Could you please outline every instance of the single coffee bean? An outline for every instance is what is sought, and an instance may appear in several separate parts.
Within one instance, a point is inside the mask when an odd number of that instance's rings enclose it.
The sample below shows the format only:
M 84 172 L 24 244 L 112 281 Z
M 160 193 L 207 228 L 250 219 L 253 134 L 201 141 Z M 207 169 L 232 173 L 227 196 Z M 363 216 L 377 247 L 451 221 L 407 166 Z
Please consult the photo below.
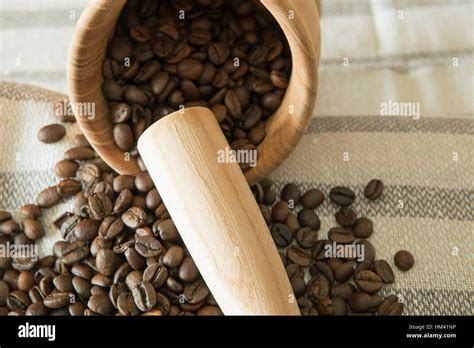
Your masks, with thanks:
M 178 267 L 181 263 L 183 260 L 185 255 L 184 253 L 184 249 L 179 246 L 175 245 L 173 245 L 163 254 L 162 261 L 164 265 L 172 268 L 174 267 Z
M 154 188 L 154 185 L 150 175 L 148 172 L 141 172 L 136 176 L 135 181 L 135 186 L 139 192 L 147 192 Z
M 304 267 L 309 266 L 310 262 L 311 262 L 311 257 L 309 253 L 308 253 L 303 249 L 297 246 L 291 245 L 287 250 L 286 254 L 289 260 L 295 263 Z
M 17 222 L 12 219 L 4 221 L 0 225 L 0 232 L 5 235 L 13 235 L 19 232 L 20 230 L 20 226 Z
M 386 316 L 388 315 L 397 316 L 402 314 L 404 309 L 404 304 L 398 301 L 398 300 L 397 296 L 393 295 L 389 295 L 391 296 L 386 297 L 379 307 L 378 306 L 377 314 Z
M 47 144 L 54 143 L 60 140 L 65 136 L 66 132 L 66 130 L 64 126 L 60 124 L 52 124 L 43 127 L 39 130 L 37 136 L 39 141 L 40 141 Z
M 278 94 L 274 93 L 267 93 L 262 96 L 261 101 L 262 104 L 265 109 L 271 112 L 275 112 L 279 107 L 281 103 L 281 98 Z
M 135 303 L 138 308 L 142 311 L 147 311 L 151 309 L 155 306 L 156 302 L 156 293 L 151 283 L 146 281 L 142 281 L 136 286 L 132 290 L 132 295 Z
M 301 197 L 301 192 L 299 188 L 296 184 L 292 183 L 288 183 L 290 184 L 285 185 L 281 193 L 281 199 L 286 202 L 291 203 L 292 202 L 294 207 L 297 203 L 298 203 Z
M 178 270 L 178 275 L 181 280 L 187 282 L 192 282 L 196 280 L 199 275 L 199 271 L 192 258 L 190 257 L 185 257 Z
M 318 239 L 318 232 L 308 227 L 304 227 L 297 230 L 296 236 L 298 243 L 304 248 L 311 248 Z
M 117 267 L 117 262 L 116 256 L 112 250 L 108 249 L 100 249 L 97 254 L 96 257 L 96 265 L 97 271 L 103 274 L 108 276 L 112 275 L 115 271 Z
M 104 295 L 92 295 L 89 299 L 87 303 L 87 306 L 96 313 L 103 315 L 107 315 L 112 314 L 114 308 L 108 296 Z
M 208 55 L 209 59 L 212 63 L 216 65 L 220 65 L 224 63 L 227 59 L 230 53 L 230 50 L 228 46 L 223 43 L 218 42 L 214 42 L 208 46 Z
M 157 225 L 156 232 L 154 231 L 155 235 L 157 235 L 158 234 L 163 241 L 170 242 L 176 241 L 179 239 L 179 235 L 176 227 L 174 223 L 171 219 L 167 219 L 162 221 Z
M 370 309 L 372 304 L 370 295 L 366 293 L 362 292 L 356 292 L 349 296 L 347 302 L 349 306 L 354 312 L 358 313 L 365 312 Z
M 127 227 L 134 229 L 144 226 L 147 216 L 146 212 L 142 208 L 138 207 L 131 207 L 121 215 L 122 220 Z
M 339 283 L 331 286 L 330 292 L 333 299 L 336 298 L 340 298 L 346 300 L 354 293 L 356 292 L 356 291 L 355 287 L 351 284 L 347 283 Z
M 350 227 L 354 225 L 357 220 L 357 215 L 350 207 L 344 206 L 335 214 L 336 221 L 342 226 L 345 227 Z
M 377 179 L 374 179 L 369 182 L 365 188 L 364 192 L 364 196 L 370 200 L 374 200 L 378 198 L 383 194 L 384 186 L 383 182 Z
M 36 240 L 44 236 L 45 235 L 45 231 L 42 225 L 38 220 L 31 218 L 26 218 L 22 220 L 23 231 L 28 238 L 32 240 Z
M 62 161 L 57 162 L 55 166 L 55 173 L 58 177 L 63 178 L 71 178 L 76 176 L 76 173 L 80 165 L 76 162 L 71 160 L 60 160 Z
M 271 234 L 276 245 L 280 247 L 283 247 L 288 246 L 291 242 L 293 238 L 293 231 L 285 225 L 283 224 L 277 223 L 272 225 L 271 230 Z
M 290 212 L 289 213 L 284 223 L 294 233 L 300 229 L 301 227 L 298 221 L 297 217 L 294 213 Z
M 313 277 L 318 273 L 322 274 L 328 281 L 331 285 L 334 281 L 334 276 L 333 272 L 329 266 L 324 262 L 315 262 L 309 269 L 310 275 Z
M 71 293 L 75 290 L 74 289 L 72 282 L 72 276 L 68 274 L 61 274 L 53 278 L 53 283 L 56 289 L 61 292 L 67 292 Z
M 186 302 L 190 304 L 195 304 L 200 302 L 204 300 L 209 294 L 209 290 L 203 280 L 197 280 L 187 285 L 186 285 L 183 292 Z
M 12 219 L 12 217 L 11 213 L 10 213 L 6 211 L 0 210 L 0 223 L 1 223 L 8 220 Z
M 139 254 L 145 257 L 156 257 L 160 255 L 164 252 L 164 249 L 160 242 L 153 236 L 137 236 L 135 239 L 135 248 Z
M 35 284 L 35 281 L 33 272 L 29 271 L 22 271 L 18 276 L 17 285 L 19 290 L 25 291 L 29 291 Z
M 84 161 L 93 159 L 95 157 L 95 153 L 94 152 L 91 148 L 87 147 L 74 147 L 66 150 L 65 150 L 64 154 L 64 158 L 68 160 L 75 160 Z
M 313 302 L 317 303 L 323 299 L 328 297 L 329 293 L 329 284 L 327 279 L 323 275 L 318 273 L 309 281 L 307 288 L 307 294 Z
M 98 230 L 98 233 L 101 238 L 105 240 L 109 240 L 114 238 L 116 237 L 122 232 L 124 228 L 124 224 L 122 220 L 121 219 L 114 216 L 107 216 L 109 217 L 105 217 L 103 221 L 102 221 Z
M 309 209 L 302 209 L 298 214 L 298 220 L 301 226 L 304 227 L 309 227 L 317 232 L 320 228 L 320 220 L 319 218 L 313 210 Z
M 166 280 L 168 277 L 168 271 L 166 267 L 159 264 L 160 263 L 155 263 L 150 265 L 149 265 L 145 270 L 143 274 L 143 281 L 149 282 L 156 288 L 158 288 L 165 284 Z
M 79 302 L 74 302 L 76 303 L 73 303 L 68 306 L 69 314 L 72 316 L 83 316 L 86 308 L 85 305 Z
M 5 281 L 1 280 L 0 281 L 0 306 L 4 306 L 6 303 L 10 291 L 8 285 Z
M 330 190 L 330 194 L 329 194 L 331 201 L 337 204 L 342 206 L 346 206 L 352 204 L 355 198 L 355 193 L 350 189 L 346 187 L 335 187 Z
M 271 215 L 272 213 L 272 218 L 273 222 L 279 223 L 283 223 L 286 219 L 288 215 L 289 211 L 288 210 L 288 203 L 284 201 L 279 201 L 281 202 L 276 203 L 272 210 Z
M 132 150 L 134 146 L 134 142 L 133 133 L 131 128 L 128 124 L 120 123 L 121 124 L 116 124 L 113 128 L 113 138 L 115 143 L 119 148 L 119 149 L 124 151 L 128 151 Z
M 77 239 L 83 241 L 90 241 L 94 239 L 98 234 L 99 226 L 100 228 L 101 223 L 99 220 L 91 219 L 87 219 L 82 221 L 81 221 L 75 225 L 74 230 L 74 234 Z
M 368 270 L 364 270 L 359 272 L 354 275 L 354 281 L 360 290 L 369 293 L 374 293 L 378 291 L 382 288 L 383 282 L 381 278 L 375 273 Z
M 229 113 L 232 117 L 236 119 L 240 119 L 242 116 L 242 107 L 239 99 L 236 93 L 232 90 L 228 90 L 224 98 L 224 103 Z
M 395 277 L 392 269 L 386 260 L 376 260 L 374 263 L 374 270 L 380 277 L 383 281 L 385 283 L 392 283 L 395 281 Z
M 354 273 L 353 262 L 351 261 L 347 261 L 338 267 L 334 273 L 334 276 L 336 280 L 340 283 L 347 282 Z
M 400 250 L 395 254 L 394 259 L 395 265 L 402 271 L 407 271 L 413 267 L 415 261 L 413 255 L 409 252 L 405 250 Z
M 135 316 L 140 314 L 140 310 L 135 303 L 134 299 L 131 293 L 127 292 L 122 292 L 124 293 L 119 294 L 117 300 L 117 308 L 120 314 L 127 316 Z
M 304 208 L 309 209 L 314 209 L 321 205 L 324 200 L 324 195 L 321 190 L 317 189 L 311 189 L 303 194 L 300 201 Z
M 30 304 L 26 310 L 25 315 L 28 316 L 44 316 L 48 315 L 48 313 L 47 309 L 43 303 L 41 302 L 36 302 L 38 303 L 34 303 Z
M 64 292 L 56 292 L 48 295 L 44 300 L 44 305 L 48 308 L 52 309 L 56 309 L 67 306 L 70 302 L 72 298 L 72 294 Z
M 97 165 L 90 163 L 83 163 L 78 168 L 76 173 L 76 177 L 80 180 L 84 181 L 87 183 L 92 182 L 101 176 L 101 171 L 98 167 Z
M 109 110 L 109 114 L 112 121 L 114 123 L 119 124 L 117 123 L 122 123 L 128 120 L 129 120 L 132 115 L 132 111 L 131 106 L 125 103 L 110 103 Z
M 89 248 L 84 241 L 75 241 L 68 243 L 62 244 L 58 249 L 57 257 L 60 258 L 63 263 L 67 265 L 72 265 L 80 262 L 84 260 L 89 254 Z
M 44 208 L 48 208 L 53 206 L 59 203 L 62 197 L 60 195 L 57 191 L 57 190 L 56 186 L 52 186 L 43 190 L 39 193 L 38 194 L 36 198 L 36 203 L 39 207 Z
M 356 244 L 361 245 L 363 252 L 363 260 L 361 261 L 366 261 L 370 263 L 372 263 L 375 261 L 376 253 L 375 249 L 371 243 L 367 240 L 360 240 L 355 243 Z
M 81 182 L 73 179 L 62 179 L 56 187 L 58 192 L 60 196 L 65 197 L 71 197 L 73 196 L 82 190 L 82 186 Z
M 353 230 L 354 234 L 357 238 L 366 238 L 370 237 L 373 232 L 373 224 L 371 220 L 365 217 L 360 217 L 355 223 L 352 230 Z
M 180 61 L 177 66 L 178 72 L 179 77 L 183 79 L 195 80 L 199 78 L 201 75 L 204 69 L 202 63 L 198 60 L 190 58 L 188 58 Z
M 351 230 L 346 229 L 341 227 L 334 227 L 329 230 L 328 235 L 329 240 L 336 243 L 341 244 L 348 244 L 352 243 L 355 239 L 354 235 Z

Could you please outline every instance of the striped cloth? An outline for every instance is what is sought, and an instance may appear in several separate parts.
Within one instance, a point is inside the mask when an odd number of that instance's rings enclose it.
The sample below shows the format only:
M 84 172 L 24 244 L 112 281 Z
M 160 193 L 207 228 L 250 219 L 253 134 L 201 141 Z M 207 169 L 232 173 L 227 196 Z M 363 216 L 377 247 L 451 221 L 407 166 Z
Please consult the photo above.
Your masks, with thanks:
M 474 33 L 471 29 L 474 16 L 473 0 L 351 1 L 323 1 L 322 46 L 318 99 L 313 120 L 299 147 L 273 176 L 279 187 L 292 180 L 306 188 L 317 187 L 326 191 L 334 185 L 350 185 L 360 197 L 364 185 L 375 176 L 387 184 L 383 197 L 372 204 L 361 198 L 355 204 L 356 211 L 374 219 L 375 231 L 371 239 L 377 250 L 378 258 L 387 259 L 393 266 L 393 255 L 400 249 L 410 250 L 416 257 L 415 267 L 405 274 L 395 269 L 397 281 L 383 291 L 396 294 L 407 304 L 405 313 L 415 315 L 473 315 L 473 283 L 474 181 L 474 90 L 473 73 Z M 65 73 L 67 50 L 74 26 L 87 1 L 83 0 L 56 1 L 50 0 L 0 0 L 0 80 L 33 84 L 67 94 Z M 31 202 L 39 190 L 56 182 L 53 166 L 78 130 L 77 125 L 68 125 L 68 136 L 56 145 L 38 144 L 35 131 L 42 125 L 54 122 L 50 103 L 63 95 L 23 85 L 0 83 L 0 209 L 14 210 L 24 203 Z M 419 108 L 420 116 L 381 116 L 382 104 L 410 103 Z M 326 201 L 318 210 L 322 220 L 321 239 L 334 224 L 335 207 Z M 42 244 L 42 250 L 50 250 L 51 243 L 59 237 L 51 228 Z M 44 219 L 47 224 L 71 203 L 66 203 L 47 213 Z

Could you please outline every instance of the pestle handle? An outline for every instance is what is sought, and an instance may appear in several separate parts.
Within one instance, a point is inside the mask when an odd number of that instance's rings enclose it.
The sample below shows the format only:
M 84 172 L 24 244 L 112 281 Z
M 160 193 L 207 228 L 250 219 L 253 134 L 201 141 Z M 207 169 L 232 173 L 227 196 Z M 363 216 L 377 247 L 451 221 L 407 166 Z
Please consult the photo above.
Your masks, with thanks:
M 158 121 L 144 132 L 138 142 L 138 150 L 184 242 L 221 309 L 225 315 L 300 315 L 298 306 L 280 257 L 258 206 L 239 166 L 235 163 L 219 163 L 218 158 L 218 150 L 225 150 L 229 146 L 215 118 L 210 110 L 202 107 L 196 107 L 178 111 Z

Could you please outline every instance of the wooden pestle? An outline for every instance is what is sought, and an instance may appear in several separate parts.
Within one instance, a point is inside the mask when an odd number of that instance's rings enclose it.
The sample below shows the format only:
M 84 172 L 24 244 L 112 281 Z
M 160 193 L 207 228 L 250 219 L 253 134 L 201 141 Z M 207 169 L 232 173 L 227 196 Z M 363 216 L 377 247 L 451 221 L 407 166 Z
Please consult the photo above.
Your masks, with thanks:
M 300 315 L 298 306 L 280 257 L 258 206 L 238 163 L 220 163 L 217 152 L 230 147 L 211 111 L 207 108 L 195 107 L 178 111 L 158 121 L 146 130 L 138 141 L 138 150 L 185 244 L 224 314 L 229 315 Z

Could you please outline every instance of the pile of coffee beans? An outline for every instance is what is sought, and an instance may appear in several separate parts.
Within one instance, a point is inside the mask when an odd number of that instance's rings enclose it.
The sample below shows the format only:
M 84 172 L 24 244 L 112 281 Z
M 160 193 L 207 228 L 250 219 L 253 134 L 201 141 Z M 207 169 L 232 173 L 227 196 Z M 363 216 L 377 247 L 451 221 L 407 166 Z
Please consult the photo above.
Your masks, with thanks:
M 102 68 L 104 79 L 102 90 L 109 103 L 110 117 L 114 125 L 113 137 L 118 148 L 137 157 L 136 142 L 145 129 L 161 118 L 179 109 L 195 106 L 204 106 L 211 109 L 233 149 L 255 149 L 267 135 L 263 124 L 279 107 L 287 86 L 291 70 L 291 56 L 285 36 L 270 13 L 257 2 L 249 0 L 165 0 L 161 1 L 129 1 L 121 14 L 114 36 L 108 48 L 108 54 Z
M 372 234 L 374 230 L 373 222 L 368 217 L 360 216 L 350 207 L 357 197 L 349 187 L 333 187 L 329 193 L 329 198 L 336 208 L 335 219 L 339 226 L 332 227 L 327 232 L 327 238 L 319 239 L 320 220 L 315 211 L 325 200 L 325 194 L 318 189 L 311 189 L 303 193 L 298 186 L 292 183 L 285 185 L 280 193 L 281 200 L 276 202 L 276 195 L 269 180 L 265 180 L 252 188 L 276 245 L 280 250 L 280 254 L 302 314 L 307 315 L 359 315 L 363 314 L 394 315 L 402 315 L 405 306 L 394 294 L 384 297 L 378 294 L 384 285 L 395 283 L 395 276 L 389 262 L 377 258 L 374 246 L 367 240 Z M 414 257 L 407 251 L 399 251 L 394 258 L 395 263 L 400 270 L 406 271 L 414 265 Z M 374 178 L 365 188 L 364 195 L 371 200 L 379 198 L 383 192 L 383 182 Z M 327 250 L 334 250 L 351 247 L 355 250 L 358 245 L 362 254 L 328 255 Z
M 46 233 L 41 221 L 43 210 L 53 206 L 65 199 L 74 199 L 74 209 L 59 216 L 49 228 L 56 228 L 62 239 L 54 244 L 52 254 L 39 259 L 16 257 L 0 257 L 0 315 L 218 315 L 222 313 L 182 241 L 177 230 L 148 173 L 143 172 L 136 176 L 118 175 L 96 154 L 82 134 L 74 136 L 74 146 L 64 151 L 64 158 L 56 164 L 55 171 L 60 180 L 57 185 L 47 188 L 39 193 L 35 204 L 27 204 L 21 207 L 22 220 L 18 224 L 7 211 L 0 211 L 0 245 L 31 246 Z M 303 315 L 335 315 L 360 314 L 400 315 L 405 307 L 394 294 L 384 298 L 377 294 L 383 285 L 395 282 L 394 273 L 386 261 L 376 259 L 374 248 L 367 239 L 373 233 L 373 223 L 369 218 L 359 216 L 350 206 L 355 199 L 355 193 L 347 187 L 335 187 L 329 193 L 329 197 L 339 208 L 334 217 L 340 226 L 329 229 L 327 239 L 319 239 L 320 220 L 315 211 L 325 200 L 325 193 L 315 188 L 302 193 L 296 184 L 287 184 L 280 193 L 280 202 L 269 178 L 252 187 L 253 192 L 276 245 L 279 249 L 299 306 Z M 365 253 L 363 263 L 353 257 L 326 257 L 325 246 L 333 243 L 338 245 L 363 244 Z M 399 251 L 395 256 L 395 265 L 405 272 L 413 266 L 415 258 L 407 251 Z M 384 185 L 378 181 L 378 185 L 369 184 L 367 190 L 380 197 Z

